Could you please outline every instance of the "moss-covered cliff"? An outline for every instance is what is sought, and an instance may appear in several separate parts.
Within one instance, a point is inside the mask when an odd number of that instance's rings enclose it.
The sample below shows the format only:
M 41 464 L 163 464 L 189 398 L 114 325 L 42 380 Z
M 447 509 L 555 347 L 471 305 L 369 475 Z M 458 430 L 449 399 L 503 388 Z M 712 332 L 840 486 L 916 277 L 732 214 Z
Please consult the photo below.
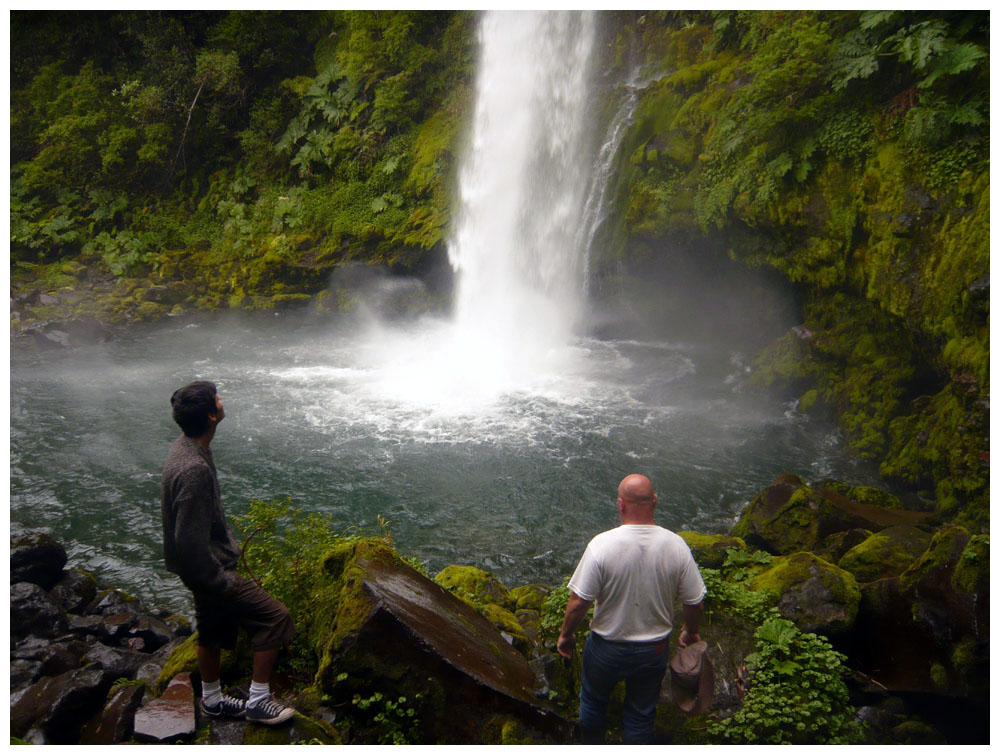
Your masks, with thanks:
M 859 454 L 878 460 L 885 477 L 923 491 L 941 514 L 977 529 L 988 526 L 989 262 L 988 15 L 984 13 L 832 12 L 775 12 L 655 13 L 619 15 L 618 50 L 639 50 L 647 79 L 625 147 L 618 196 L 626 256 L 646 255 L 664 240 L 723 239 L 731 257 L 780 271 L 801 290 L 803 324 L 771 346 L 758 361 L 751 382 L 798 397 L 801 411 L 832 411 Z

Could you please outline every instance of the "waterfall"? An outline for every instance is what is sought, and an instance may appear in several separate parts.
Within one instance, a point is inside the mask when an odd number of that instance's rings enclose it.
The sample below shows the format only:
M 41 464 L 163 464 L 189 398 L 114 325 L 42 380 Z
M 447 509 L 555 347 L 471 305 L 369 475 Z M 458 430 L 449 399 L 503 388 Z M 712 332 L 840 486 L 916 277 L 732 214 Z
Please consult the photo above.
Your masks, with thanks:
M 584 208 L 594 166 L 589 137 L 588 85 L 595 34 L 595 20 L 592 12 L 489 12 L 483 17 L 479 33 L 480 49 L 473 128 L 460 169 L 457 219 L 447 251 L 456 274 L 455 327 L 471 341 L 489 344 L 489 361 L 500 371 L 532 369 L 567 342 L 580 311 L 586 265 L 580 230 L 584 225 Z

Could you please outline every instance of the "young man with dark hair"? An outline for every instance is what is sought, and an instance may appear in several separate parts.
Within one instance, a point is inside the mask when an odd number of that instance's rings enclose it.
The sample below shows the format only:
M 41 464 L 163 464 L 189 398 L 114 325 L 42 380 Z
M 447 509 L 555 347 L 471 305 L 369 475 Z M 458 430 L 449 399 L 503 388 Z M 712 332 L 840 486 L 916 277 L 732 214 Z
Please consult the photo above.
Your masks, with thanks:
M 221 398 L 212 382 L 198 381 L 176 391 L 171 397 L 174 419 L 184 432 L 171 446 L 163 470 L 161 500 L 164 540 L 163 550 L 167 569 L 177 574 L 193 594 L 198 638 L 197 656 L 202 682 L 202 711 L 210 717 L 233 717 L 268 725 L 281 724 L 294 716 L 295 710 L 276 701 L 270 694 L 269 680 L 280 648 L 290 640 L 295 628 L 287 608 L 249 579 L 237 574 L 236 566 L 242 550 L 227 524 L 210 444 L 225 413 Z M 253 669 L 249 700 L 244 701 L 221 693 L 221 648 L 233 648 L 240 625 L 249 633 L 253 650 Z

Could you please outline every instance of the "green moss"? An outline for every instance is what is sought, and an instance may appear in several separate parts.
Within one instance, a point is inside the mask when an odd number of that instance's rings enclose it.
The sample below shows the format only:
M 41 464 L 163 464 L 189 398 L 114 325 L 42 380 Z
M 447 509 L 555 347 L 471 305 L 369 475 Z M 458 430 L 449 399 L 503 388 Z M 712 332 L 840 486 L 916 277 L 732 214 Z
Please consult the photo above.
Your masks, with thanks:
M 490 573 L 472 566 L 450 565 L 433 578 L 435 582 L 473 605 L 493 603 L 509 611 L 516 609 L 516 601 L 506 587 Z
M 676 533 L 686 542 L 699 566 L 703 568 L 720 568 L 726 559 L 726 552 L 731 549 L 746 550 L 747 546 L 743 540 L 737 537 L 715 534 L 704 534 L 688 531 L 681 531 Z
M 752 590 L 767 594 L 787 618 L 793 620 L 805 631 L 840 632 L 850 627 L 856 617 L 860 600 L 860 592 L 856 580 L 850 573 L 811 554 L 803 552 L 774 559 L 770 567 L 751 579 L 749 585 Z
M 516 610 L 529 610 L 540 611 L 544 600 L 552 590 L 548 587 L 540 584 L 530 584 L 516 587 L 510 590 L 510 597 L 514 601 Z
M 951 585 L 957 591 L 963 593 L 978 593 L 989 594 L 989 535 L 978 535 L 972 537 L 966 545 L 958 561 L 951 579 Z
M 950 580 L 970 538 L 968 531 L 959 526 L 947 526 L 935 532 L 927 549 L 900 577 L 900 587 L 907 590 L 926 578 L 935 578 L 943 576 Z
M 868 582 L 898 576 L 913 564 L 924 552 L 931 539 L 930 535 L 910 525 L 900 525 L 887 528 L 871 536 L 863 542 L 847 551 L 838 563 L 839 567 L 852 573 L 859 583 Z

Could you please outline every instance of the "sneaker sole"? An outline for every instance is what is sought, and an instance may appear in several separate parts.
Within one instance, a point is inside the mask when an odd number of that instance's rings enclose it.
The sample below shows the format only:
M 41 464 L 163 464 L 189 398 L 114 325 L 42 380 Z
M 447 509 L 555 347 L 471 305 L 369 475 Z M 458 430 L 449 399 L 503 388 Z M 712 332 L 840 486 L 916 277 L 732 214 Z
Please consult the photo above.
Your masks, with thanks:
M 215 719 L 227 718 L 234 719 L 241 719 L 245 718 L 245 712 L 235 713 L 227 713 L 222 711 L 216 712 L 211 712 L 202 705 L 201 708 L 202 713 L 210 718 Z
M 295 711 L 291 709 L 287 709 L 274 718 L 266 719 L 258 719 L 248 715 L 246 717 L 246 722 L 262 725 L 271 726 L 278 725 L 287 721 L 294 717 Z

